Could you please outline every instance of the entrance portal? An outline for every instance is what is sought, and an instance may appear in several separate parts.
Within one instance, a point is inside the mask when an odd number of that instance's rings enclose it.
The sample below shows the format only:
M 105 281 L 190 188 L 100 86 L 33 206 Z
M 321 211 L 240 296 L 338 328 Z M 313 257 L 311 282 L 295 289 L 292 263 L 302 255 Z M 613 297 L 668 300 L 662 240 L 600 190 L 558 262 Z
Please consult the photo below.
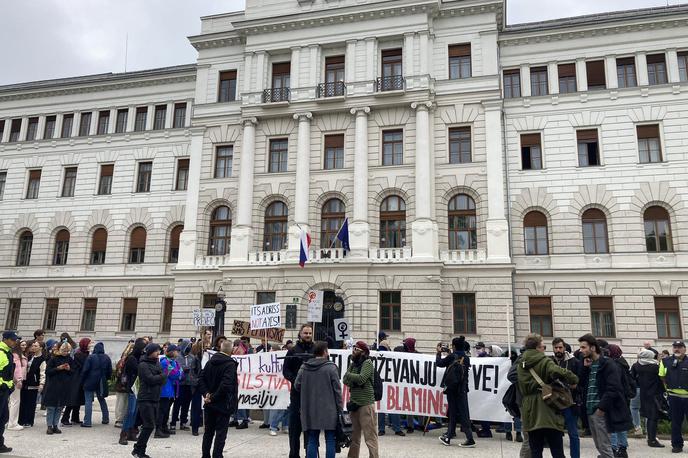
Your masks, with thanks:
M 328 336 L 335 338 L 334 319 L 344 318 L 344 303 L 342 298 L 336 295 L 333 290 L 324 290 L 323 297 L 323 304 L 322 323 L 315 323 L 315 331 L 314 340 L 325 341 Z

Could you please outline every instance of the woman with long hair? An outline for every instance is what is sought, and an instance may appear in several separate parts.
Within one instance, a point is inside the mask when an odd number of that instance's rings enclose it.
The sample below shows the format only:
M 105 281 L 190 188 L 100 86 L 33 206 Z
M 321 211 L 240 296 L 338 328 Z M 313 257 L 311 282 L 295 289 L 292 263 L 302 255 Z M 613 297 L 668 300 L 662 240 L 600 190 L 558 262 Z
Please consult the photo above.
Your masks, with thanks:
M 43 348 L 41 344 L 38 340 L 32 340 L 27 343 L 27 375 L 21 389 L 20 398 L 19 425 L 26 427 L 32 427 L 34 424 L 38 393 L 42 393 L 45 385 L 46 377 L 45 373 L 46 369 L 46 359 L 43 353 Z
M 79 411 L 81 406 L 85 404 L 85 399 L 82 381 L 81 380 L 81 371 L 89 355 L 89 346 L 92 339 L 86 338 L 82 338 L 79 342 L 79 348 L 73 355 L 74 365 L 71 372 L 73 379 L 70 388 L 70 395 L 68 405 L 64 410 L 61 422 L 63 426 L 72 426 L 72 424 L 81 424 L 79 417 Z M 67 333 L 67 343 L 71 339 Z M 70 412 L 71 414 L 71 423 L 70 420 Z
M 230 424 L 230 426 L 234 426 L 238 429 L 244 429 L 248 428 L 249 422 L 249 409 L 238 409 L 234 416 L 234 420 Z M 248 349 L 245 343 L 240 339 L 236 339 L 233 346 L 232 355 L 237 356 L 242 356 L 248 354 Z
M 71 373 L 74 366 L 74 361 L 70 355 L 72 349 L 69 343 L 65 340 L 52 355 L 46 366 L 46 383 L 44 399 L 47 410 L 46 416 L 47 430 L 47 435 L 60 434 L 61 430 L 57 427 L 60 416 L 60 412 L 70 399 L 70 388 L 73 382 L 73 377 Z
M 14 374 L 13 379 L 15 388 L 9 398 L 9 417 L 7 429 L 13 431 L 18 431 L 24 428 L 18 423 L 19 417 L 21 390 L 26 377 L 27 367 L 27 360 L 25 353 L 27 346 L 27 342 L 19 339 L 12 350 L 14 363 Z
M 115 391 L 116 395 L 115 416 L 115 427 L 121 428 L 127 413 L 128 393 L 128 389 L 125 382 L 123 382 L 124 368 L 127 358 L 133 350 L 134 346 L 134 342 L 130 341 L 124 349 L 116 365 L 115 372 Z
M 202 424 L 203 411 L 202 410 L 202 394 L 197 384 L 192 387 L 191 399 L 190 420 L 192 434 L 195 436 L 199 436 L 199 428 Z M 199 379 L 202 368 L 202 361 L 205 348 L 205 344 L 203 340 L 199 340 L 194 343 L 191 349 L 191 354 L 194 358 L 191 364 L 190 371 L 197 381 Z

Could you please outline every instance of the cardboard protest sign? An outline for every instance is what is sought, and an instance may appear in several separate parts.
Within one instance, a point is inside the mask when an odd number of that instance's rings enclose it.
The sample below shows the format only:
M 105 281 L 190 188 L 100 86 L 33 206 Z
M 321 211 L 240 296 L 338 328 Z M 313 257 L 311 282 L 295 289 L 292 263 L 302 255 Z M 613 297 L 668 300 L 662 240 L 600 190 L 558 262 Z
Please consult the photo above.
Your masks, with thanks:
M 250 323 L 246 321 L 234 320 L 232 330 L 232 334 L 235 335 L 252 338 L 265 338 L 269 341 L 282 343 L 283 341 L 286 330 L 283 328 L 273 328 L 253 330 L 250 326 Z
M 207 308 L 201 309 L 193 309 L 192 313 L 193 325 L 196 327 L 213 327 L 215 324 L 215 309 Z
M 251 329 L 255 330 L 258 329 L 277 328 L 281 327 L 280 303 L 270 303 L 266 304 L 259 304 L 251 306 L 250 325 Z
M 324 291 L 314 291 L 312 290 L 307 293 L 308 305 L 307 321 L 311 322 L 318 323 L 322 322 L 323 300 L 324 296 Z

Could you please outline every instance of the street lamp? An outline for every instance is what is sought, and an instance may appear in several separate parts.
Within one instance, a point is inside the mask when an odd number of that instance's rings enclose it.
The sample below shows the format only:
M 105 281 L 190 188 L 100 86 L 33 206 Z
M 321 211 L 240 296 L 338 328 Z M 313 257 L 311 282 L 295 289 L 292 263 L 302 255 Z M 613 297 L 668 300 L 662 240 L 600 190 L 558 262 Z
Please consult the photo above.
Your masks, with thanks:
M 226 309 L 226 304 L 225 300 L 226 295 L 221 286 L 220 287 L 216 295 L 215 312 L 215 319 L 213 331 L 213 341 L 215 341 L 217 337 L 224 334 L 224 321 Z

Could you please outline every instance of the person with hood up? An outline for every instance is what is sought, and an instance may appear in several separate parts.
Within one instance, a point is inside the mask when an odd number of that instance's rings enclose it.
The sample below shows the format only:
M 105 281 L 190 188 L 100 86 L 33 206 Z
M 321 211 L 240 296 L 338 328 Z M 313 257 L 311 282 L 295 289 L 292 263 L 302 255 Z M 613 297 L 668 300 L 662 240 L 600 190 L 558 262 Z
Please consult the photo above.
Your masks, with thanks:
M 192 346 L 190 340 L 183 340 L 179 349 L 179 355 L 175 358 L 181 372 L 181 378 L 179 384 L 178 396 L 175 399 L 172 411 L 172 418 L 170 426 L 171 431 L 175 430 L 177 422 L 180 422 L 180 430 L 189 430 L 187 424 L 189 417 L 189 410 L 192 398 L 192 392 L 198 383 L 198 375 L 191 370 L 194 364 L 195 357 L 191 352 Z
M 636 396 L 637 386 L 630 373 L 630 368 L 628 363 L 622 355 L 623 353 L 620 347 L 615 344 L 609 344 L 607 348 L 610 357 L 619 367 L 622 377 L 621 377 L 624 395 L 630 410 L 630 400 Z M 627 447 L 628 449 L 627 430 L 612 432 L 610 438 L 614 456 L 618 458 L 628 458 Z
M 37 400 L 38 394 L 43 392 L 46 378 L 45 374 L 46 364 L 46 359 L 43 353 L 43 348 L 37 340 L 33 340 L 28 343 L 27 354 L 28 352 L 27 373 L 26 380 L 21 390 L 21 394 L 19 418 L 19 424 L 26 427 L 31 427 L 34 425 Z
M 61 422 L 63 426 L 70 426 L 82 423 L 79 418 L 79 411 L 81 406 L 85 404 L 85 399 L 83 387 L 81 380 L 81 372 L 86 361 L 89 355 L 89 346 L 92 339 L 86 338 L 82 338 L 79 342 L 78 350 L 73 354 L 74 366 L 71 374 L 73 378 L 70 388 L 70 400 L 68 405 L 64 410 Z M 68 333 L 63 333 L 63 341 L 72 342 L 71 338 Z M 70 412 L 71 414 L 71 422 L 70 419 Z
M 230 416 L 236 412 L 238 404 L 238 391 L 237 364 L 231 356 L 233 347 L 233 342 L 225 340 L 221 345 L 220 350 L 212 356 L 201 372 L 198 383 L 198 389 L 202 396 L 205 408 L 205 416 L 204 421 L 205 427 L 202 445 L 202 458 L 222 458 L 229 425 Z M 215 443 L 211 454 L 213 439 Z
M 565 426 L 569 436 L 570 452 L 571 458 L 580 458 L 580 440 L 578 430 L 578 407 L 580 396 L 578 388 L 570 390 L 573 398 L 574 404 L 563 411 L 565 422 Z M 552 357 L 553 361 L 561 368 L 569 370 L 575 374 L 580 378 L 581 372 L 581 365 L 578 359 L 574 358 L 570 353 L 566 351 L 566 344 L 562 338 L 558 337 L 552 340 L 553 351 L 554 353 Z
M 138 366 L 143 355 L 146 346 L 146 342 L 144 338 L 136 338 L 133 349 L 131 353 L 127 358 L 124 367 L 124 373 L 122 377 L 122 383 L 126 388 L 128 393 L 127 408 L 127 413 L 123 424 L 118 444 L 123 445 L 127 445 L 129 441 L 137 441 L 137 432 L 135 427 L 137 410 L 137 397 L 134 391 L 135 383 L 138 377 Z
M 168 344 L 165 355 L 160 355 L 160 363 L 163 373 L 166 377 L 166 382 L 162 388 L 159 405 L 157 425 L 154 438 L 167 438 L 176 431 L 170 429 L 168 424 L 170 408 L 177 394 L 179 381 L 182 374 L 176 359 L 178 352 L 177 346 L 173 344 Z
M 102 416 L 101 420 L 102 424 L 109 424 L 109 413 L 107 403 L 105 398 L 109 395 L 108 390 L 108 381 L 112 374 L 112 363 L 110 358 L 104 351 L 104 345 L 101 341 L 95 344 L 93 353 L 87 358 L 81 373 L 81 378 L 84 389 L 85 401 L 85 407 L 84 420 L 81 426 L 87 428 L 92 426 L 92 407 L 95 396 L 101 408 Z
M 294 389 L 300 393 L 300 409 L 301 425 L 307 436 L 306 458 L 317 458 L 320 432 L 325 431 L 326 458 L 334 458 L 336 453 L 336 431 L 338 423 L 338 415 L 342 408 L 342 393 L 337 366 L 329 358 L 327 342 L 315 342 L 313 349 L 314 358 L 308 360 L 301 365 L 294 384 Z
M 46 368 L 46 386 L 44 392 L 44 398 L 47 409 L 46 418 L 48 435 L 56 434 L 60 434 L 61 430 L 57 427 L 61 411 L 70 399 L 70 388 L 73 383 L 74 378 L 71 373 L 75 364 L 70 355 L 72 348 L 66 340 L 53 355 L 48 362 Z
M 124 373 L 124 368 L 127 358 L 132 352 L 134 346 L 134 342 L 132 339 L 127 345 L 121 354 L 120 358 L 117 362 L 115 368 L 115 385 L 114 387 L 116 399 L 115 410 L 115 427 L 121 428 L 126 417 L 128 398 L 128 390 L 122 380 Z
M 143 424 L 137 440 L 133 448 L 132 455 L 137 458 L 150 458 L 146 453 L 147 443 L 157 423 L 159 403 L 162 389 L 166 382 L 166 377 L 159 362 L 160 346 L 154 343 L 151 343 L 146 346 L 144 351 L 145 355 L 138 365 L 138 369 L 139 389 L 137 399 L 137 408 Z
M 308 324 L 303 324 L 299 332 L 299 338 L 292 348 L 287 351 L 283 366 L 283 375 L 292 385 L 294 384 L 300 368 L 304 361 L 306 355 L 313 354 L 314 347 L 313 340 L 313 330 L 312 326 Z M 300 410 L 301 407 L 300 394 L 297 390 L 290 390 L 289 419 L 289 443 L 290 449 L 289 458 L 299 458 L 300 454 L 300 441 L 302 433 Z
M 453 352 L 443 357 L 442 347 L 438 345 L 436 359 L 436 366 L 446 368 L 441 385 L 444 389 L 447 398 L 449 419 L 447 432 L 439 438 L 444 445 L 449 446 L 451 440 L 456 434 L 456 423 L 460 423 L 466 436 L 466 441 L 460 444 L 460 447 L 471 448 L 475 447 L 475 442 L 472 435 L 468 399 L 469 383 L 470 359 L 467 353 L 471 347 L 465 340 L 464 335 L 452 339 L 452 348 Z
M 19 338 L 13 349 L 14 374 L 13 380 L 15 389 L 10 396 L 9 401 L 9 417 L 7 429 L 13 431 L 19 431 L 23 429 L 19 422 L 21 391 L 27 375 L 27 366 L 28 360 L 25 354 L 27 346 L 27 342 Z
M 549 444 L 550 450 L 553 458 L 564 458 L 563 442 L 564 422 L 564 416 L 558 411 L 546 404 L 542 396 L 541 386 L 533 374 L 534 372 L 546 385 L 560 380 L 574 387 L 578 382 L 578 377 L 572 372 L 559 366 L 550 358 L 546 356 L 542 336 L 535 334 L 529 334 L 525 340 L 525 350 L 517 367 L 518 387 L 522 397 L 521 412 L 522 425 L 523 431 L 527 432 L 532 458 L 542 458 L 545 441 Z
M 378 458 L 377 416 L 375 411 L 374 382 L 375 367 L 373 361 L 369 358 L 370 352 L 366 343 L 362 341 L 357 341 L 352 350 L 352 356 L 342 382 L 349 387 L 350 391 L 349 411 L 351 415 L 352 427 L 351 444 L 349 448 L 348 458 L 359 458 L 361 435 L 363 433 L 370 458 Z
M 659 376 L 659 362 L 656 358 L 656 354 L 650 349 L 643 349 L 638 354 L 638 360 L 631 368 L 631 375 L 635 380 L 639 388 L 640 412 L 640 416 L 646 418 L 647 440 L 648 446 L 652 448 L 665 448 L 657 439 L 657 428 L 660 415 L 660 407 L 664 398 L 664 387 Z

